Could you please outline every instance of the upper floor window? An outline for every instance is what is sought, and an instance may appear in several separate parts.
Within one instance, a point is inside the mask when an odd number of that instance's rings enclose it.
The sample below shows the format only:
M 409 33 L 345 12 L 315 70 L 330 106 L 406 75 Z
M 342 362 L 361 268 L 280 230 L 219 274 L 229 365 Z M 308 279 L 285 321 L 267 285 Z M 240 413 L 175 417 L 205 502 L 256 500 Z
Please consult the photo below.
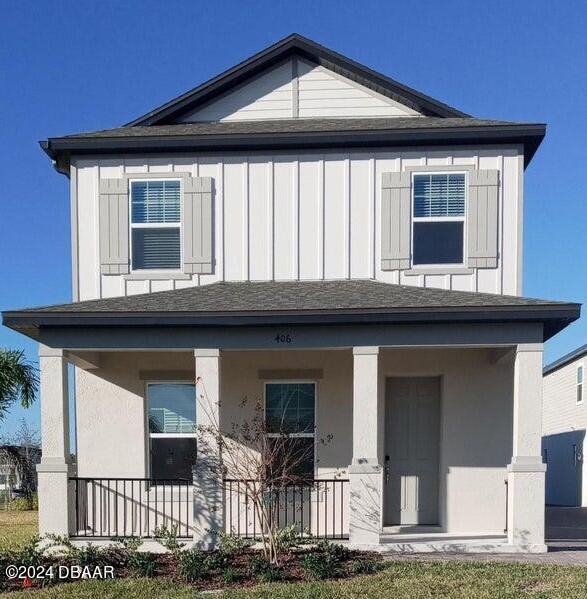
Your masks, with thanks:
M 462 173 L 450 173 L 448 174 L 415 174 L 413 180 L 413 245 L 412 249 L 414 265 L 443 265 L 447 264 L 462 265 L 464 260 L 464 236 L 466 175 Z
M 582 403 L 583 399 L 583 385 L 584 369 L 582 365 L 577 367 L 577 371 L 576 398 L 576 403 Z
M 131 208 L 131 262 L 133 270 L 156 269 L 179 269 L 181 264 L 180 180 L 132 180 L 130 184 Z

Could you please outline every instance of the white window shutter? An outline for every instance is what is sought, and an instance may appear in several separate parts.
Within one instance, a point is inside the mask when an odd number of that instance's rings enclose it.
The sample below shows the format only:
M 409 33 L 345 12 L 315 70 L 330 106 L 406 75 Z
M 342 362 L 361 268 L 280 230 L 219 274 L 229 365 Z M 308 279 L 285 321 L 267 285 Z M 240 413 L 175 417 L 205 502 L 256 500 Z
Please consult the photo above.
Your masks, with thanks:
M 183 269 L 186 274 L 208 274 L 213 272 L 213 253 L 212 178 L 208 177 L 186 178 L 184 184 L 182 215 L 183 237 Z
M 411 258 L 411 174 L 407 172 L 384 172 L 382 176 L 381 215 L 381 270 L 397 270 L 410 268 Z
M 469 192 L 467 210 L 467 229 L 468 241 L 467 262 L 469 267 L 476 268 L 496 268 L 498 261 L 498 195 L 499 171 L 494 169 L 474 170 L 469 172 Z
M 125 179 L 100 179 L 99 200 L 100 259 L 100 269 L 102 274 L 125 274 L 129 272 L 129 220 L 128 187 Z

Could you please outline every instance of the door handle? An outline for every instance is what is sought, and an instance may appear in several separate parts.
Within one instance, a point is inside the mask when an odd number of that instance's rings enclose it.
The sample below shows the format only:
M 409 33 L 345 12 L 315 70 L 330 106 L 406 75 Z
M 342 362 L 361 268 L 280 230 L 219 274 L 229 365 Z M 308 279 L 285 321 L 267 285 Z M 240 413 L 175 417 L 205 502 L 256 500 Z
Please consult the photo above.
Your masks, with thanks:
M 390 472 L 388 466 L 385 466 L 384 469 L 385 483 L 387 484 L 389 481 Z

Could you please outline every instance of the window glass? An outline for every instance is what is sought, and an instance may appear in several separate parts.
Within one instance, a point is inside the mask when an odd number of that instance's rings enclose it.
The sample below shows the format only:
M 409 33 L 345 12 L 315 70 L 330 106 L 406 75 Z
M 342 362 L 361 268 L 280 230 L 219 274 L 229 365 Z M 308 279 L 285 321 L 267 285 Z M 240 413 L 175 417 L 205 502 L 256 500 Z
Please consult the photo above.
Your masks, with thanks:
M 413 185 L 413 232 L 412 241 L 413 245 L 412 260 L 414 265 L 462 264 L 464 260 L 464 225 L 466 182 L 465 173 L 451 173 L 449 174 L 414 174 Z
M 156 479 L 192 479 L 192 468 L 196 458 L 196 408 L 195 385 L 186 383 L 149 383 L 147 389 L 149 438 L 150 444 L 150 477 Z
M 292 434 L 299 433 L 312 433 L 314 429 L 315 387 L 313 383 L 272 383 L 266 385 L 266 422 L 268 432 Z
M 192 480 L 192 468 L 196 458 L 196 439 L 192 437 L 182 438 L 152 437 L 150 441 L 151 455 L 151 478 L 158 479 L 179 479 Z
M 576 399 L 577 403 L 581 403 L 583 399 L 583 366 L 577 366 L 577 384 L 576 395 L 577 393 Z
M 426 221 L 426 222 L 414 222 L 413 261 L 414 265 L 429 264 L 461 264 L 463 260 L 463 222 Z
M 180 181 L 153 180 L 149 181 L 131 181 L 131 195 L 132 223 L 178 223 L 180 219 Z
M 132 268 L 136 270 L 157 269 L 179 269 L 181 265 L 181 239 L 180 228 L 181 210 L 180 181 L 154 180 L 145 181 L 131 181 L 131 246 Z
M 194 433 L 196 429 L 196 411 L 195 388 L 193 384 L 148 384 L 149 416 L 149 429 L 151 433 Z
M 145 228 L 134 228 L 132 236 L 132 245 L 133 269 L 179 269 L 180 265 L 180 230 L 177 226 L 176 228 L 157 228 L 153 229 Z
M 297 477 L 305 479 L 312 479 L 314 476 L 314 435 L 307 437 L 294 437 L 269 439 L 270 444 L 276 446 L 275 459 L 268 465 L 274 469 L 270 476 L 276 478 L 286 476 Z
M 465 174 L 442 174 L 414 175 L 414 217 L 440 217 L 463 216 L 465 212 Z

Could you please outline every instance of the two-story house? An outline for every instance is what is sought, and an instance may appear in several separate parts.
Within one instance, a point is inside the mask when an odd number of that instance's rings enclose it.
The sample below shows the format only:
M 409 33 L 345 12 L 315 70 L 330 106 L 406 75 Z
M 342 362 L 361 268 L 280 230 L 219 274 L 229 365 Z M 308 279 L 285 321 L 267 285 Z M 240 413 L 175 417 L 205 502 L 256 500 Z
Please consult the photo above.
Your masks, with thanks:
M 587 469 L 584 458 L 587 445 L 585 438 L 587 429 L 587 413 L 585 409 L 586 392 L 584 383 L 587 364 L 587 345 L 583 345 L 544 367 L 543 400 L 543 433 L 542 446 L 543 458 L 548 468 L 546 480 L 546 504 L 561 506 L 587 507 Z
M 4 324 L 40 342 L 43 459 L 39 467 L 40 530 L 83 538 L 131 534 L 149 537 L 162 521 L 177 523 L 180 535 L 208 545 L 219 530 L 252 536 L 258 523 L 233 477 L 203 477 L 196 458 L 198 426 L 217 421 L 228 430 L 244 397 L 262 401 L 268 428 L 280 421 L 312 455 L 303 465 L 312 484 L 293 498 L 299 505 L 283 518 L 318 536 L 345 538 L 354 546 L 467 551 L 544 551 L 544 465 L 541 458 L 542 343 L 579 316 L 579 305 L 522 297 L 523 175 L 545 134 L 545 125 L 476 119 L 298 35 L 290 36 L 185 94 L 120 128 L 47 139 L 41 146 L 70 184 L 74 303 L 4 313 Z M 75 366 L 77 464 L 72 470 L 68 441 L 68 363 Z

